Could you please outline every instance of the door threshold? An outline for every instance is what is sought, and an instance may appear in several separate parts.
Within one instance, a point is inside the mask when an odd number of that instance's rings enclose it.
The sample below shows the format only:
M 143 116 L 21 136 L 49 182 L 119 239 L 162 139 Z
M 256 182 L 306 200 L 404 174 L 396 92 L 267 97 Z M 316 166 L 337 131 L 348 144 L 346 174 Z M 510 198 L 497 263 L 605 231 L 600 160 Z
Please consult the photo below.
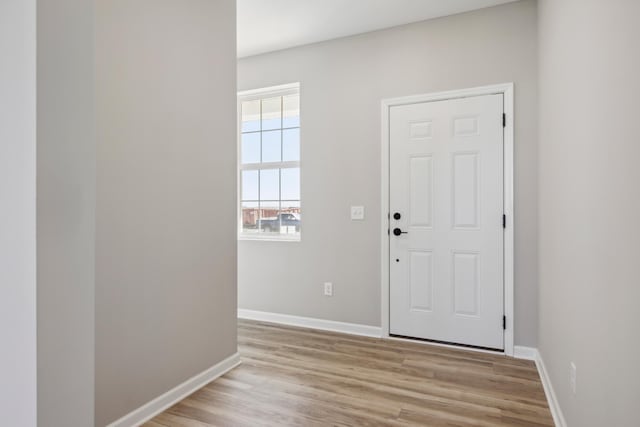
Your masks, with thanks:
M 462 350 L 468 350 L 485 353 L 496 354 L 500 354 L 504 355 L 505 353 L 503 349 L 499 349 L 488 347 L 477 346 L 465 344 L 421 338 L 399 335 L 393 334 L 389 334 L 389 338 L 403 341 L 436 346 Z

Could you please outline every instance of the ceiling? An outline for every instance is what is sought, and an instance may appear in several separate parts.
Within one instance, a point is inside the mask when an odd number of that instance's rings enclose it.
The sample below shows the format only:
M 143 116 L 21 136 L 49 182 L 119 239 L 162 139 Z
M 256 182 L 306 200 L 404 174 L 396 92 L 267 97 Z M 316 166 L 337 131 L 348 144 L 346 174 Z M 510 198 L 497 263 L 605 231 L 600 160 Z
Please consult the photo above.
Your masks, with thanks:
M 381 29 L 507 3 L 516 0 L 238 0 L 238 56 L 243 57 Z

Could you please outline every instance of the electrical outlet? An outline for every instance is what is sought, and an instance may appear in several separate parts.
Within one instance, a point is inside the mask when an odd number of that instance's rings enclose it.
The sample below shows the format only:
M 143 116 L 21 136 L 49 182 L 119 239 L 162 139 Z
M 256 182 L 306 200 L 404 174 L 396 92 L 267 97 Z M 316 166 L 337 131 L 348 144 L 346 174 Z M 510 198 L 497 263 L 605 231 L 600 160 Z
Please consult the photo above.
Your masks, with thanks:
M 324 285 L 324 295 L 327 296 L 333 296 L 333 286 L 331 282 L 325 282 Z
M 577 382 L 577 370 L 576 366 L 574 362 L 570 362 L 569 371 L 569 380 L 570 388 L 571 390 L 574 395 L 576 394 Z

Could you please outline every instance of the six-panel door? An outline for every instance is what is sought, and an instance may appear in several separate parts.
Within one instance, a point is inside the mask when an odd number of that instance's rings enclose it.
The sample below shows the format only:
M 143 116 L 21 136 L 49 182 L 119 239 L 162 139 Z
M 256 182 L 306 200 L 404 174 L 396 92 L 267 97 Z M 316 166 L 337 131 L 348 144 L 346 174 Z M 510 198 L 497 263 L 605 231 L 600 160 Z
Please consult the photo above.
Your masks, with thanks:
M 482 96 L 390 107 L 390 334 L 498 349 L 504 349 L 502 321 L 504 281 L 503 274 L 503 95 Z

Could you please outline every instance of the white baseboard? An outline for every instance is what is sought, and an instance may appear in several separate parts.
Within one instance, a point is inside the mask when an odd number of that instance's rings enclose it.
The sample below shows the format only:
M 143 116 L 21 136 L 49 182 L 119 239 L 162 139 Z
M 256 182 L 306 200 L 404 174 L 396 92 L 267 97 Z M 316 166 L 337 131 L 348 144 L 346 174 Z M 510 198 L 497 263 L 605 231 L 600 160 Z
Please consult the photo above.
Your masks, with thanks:
M 536 348 L 535 355 L 535 361 L 541 380 L 551 413 L 556 427 L 568 427 L 564 417 L 555 393 L 543 360 L 541 355 Z
M 239 365 L 241 363 L 239 354 L 236 353 L 231 356 L 180 384 L 162 395 L 156 398 L 107 426 L 108 427 L 134 427 L 139 426 L 207 384 Z
M 238 318 L 268 322 L 287 325 L 342 333 L 363 336 L 379 338 L 383 336 L 381 327 L 333 321 L 321 319 L 288 315 L 276 313 L 242 309 L 238 309 Z
M 536 348 L 521 346 L 514 346 L 514 352 L 513 357 L 515 358 L 535 361 L 537 356 L 537 350 Z

